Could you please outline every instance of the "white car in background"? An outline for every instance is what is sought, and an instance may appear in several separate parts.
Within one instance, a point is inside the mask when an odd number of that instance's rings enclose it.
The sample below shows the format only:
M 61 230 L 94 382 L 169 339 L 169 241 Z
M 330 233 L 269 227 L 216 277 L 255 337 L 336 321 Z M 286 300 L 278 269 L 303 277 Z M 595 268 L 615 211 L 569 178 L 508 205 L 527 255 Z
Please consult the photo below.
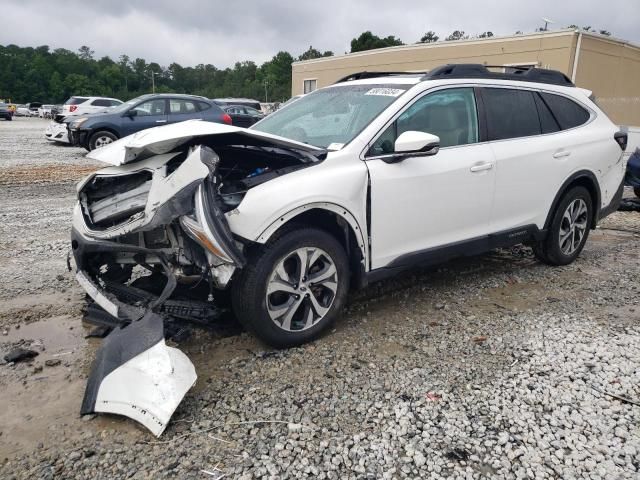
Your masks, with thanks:
M 48 105 L 42 105 L 42 106 L 38 108 L 38 117 L 41 118 L 51 118 L 52 116 L 52 112 L 55 107 L 55 105 L 51 105 L 47 104 Z
M 80 115 L 96 113 L 112 107 L 121 105 L 123 102 L 118 99 L 106 97 L 73 96 L 64 103 L 61 114 L 68 115 Z

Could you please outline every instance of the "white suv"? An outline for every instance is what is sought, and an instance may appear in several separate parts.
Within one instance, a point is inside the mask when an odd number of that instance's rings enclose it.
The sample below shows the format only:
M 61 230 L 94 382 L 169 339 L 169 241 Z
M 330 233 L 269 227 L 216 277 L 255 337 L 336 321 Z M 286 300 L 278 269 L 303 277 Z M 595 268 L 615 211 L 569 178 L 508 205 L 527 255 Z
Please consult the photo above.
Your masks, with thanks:
M 311 340 L 328 327 L 340 313 L 350 287 L 359 287 L 406 269 L 520 243 L 530 244 L 539 260 L 552 265 L 567 265 L 579 255 L 590 232 L 603 217 L 616 209 L 622 194 L 625 137 L 592 100 L 588 91 L 576 87 L 560 72 L 532 69 L 509 74 L 494 73 L 480 65 L 448 65 L 424 74 L 359 74 L 311 93 L 246 129 L 196 120 L 146 130 L 89 153 L 89 157 L 115 165 L 87 177 L 79 186 L 71 239 L 79 280 L 93 298 L 116 318 L 139 317 L 109 286 L 114 281 L 126 286 L 135 264 L 167 277 L 157 284 L 162 291 L 150 308 L 157 309 L 179 283 L 209 281 L 213 292 L 230 288 L 233 309 L 239 320 L 265 342 L 282 348 Z
M 120 105 L 124 102 L 116 98 L 101 97 L 71 96 L 64 104 L 61 113 L 65 115 L 82 115 L 100 112 L 106 109 Z

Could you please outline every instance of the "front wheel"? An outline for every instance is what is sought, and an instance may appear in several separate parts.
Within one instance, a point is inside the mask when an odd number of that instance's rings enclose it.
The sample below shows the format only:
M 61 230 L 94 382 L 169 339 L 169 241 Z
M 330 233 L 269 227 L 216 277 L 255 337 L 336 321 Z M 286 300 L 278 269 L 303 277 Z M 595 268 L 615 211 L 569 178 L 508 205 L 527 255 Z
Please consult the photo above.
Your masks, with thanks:
M 583 187 L 577 186 L 568 191 L 563 197 L 557 207 L 548 231 L 546 238 L 534 247 L 534 253 L 539 260 L 550 265 L 566 265 L 573 262 L 581 252 L 587 240 L 592 223 L 593 215 L 593 208 L 590 193 Z
M 349 287 L 349 270 L 347 257 L 341 244 L 327 232 L 312 228 L 300 228 L 280 236 L 249 257 L 247 265 L 233 284 L 232 291 L 233 310 L 242 324 L 267 344 L 279 348 L 296 346 L 314 339 L 334 322 L 344 305 Z
M 108 144 L 112 143 L 117 140 L 117 136 L 112 133 L 107 131 L 98 131 L 91 136 L 89 142 L 88 146 L 90 151 L 104 146 Z

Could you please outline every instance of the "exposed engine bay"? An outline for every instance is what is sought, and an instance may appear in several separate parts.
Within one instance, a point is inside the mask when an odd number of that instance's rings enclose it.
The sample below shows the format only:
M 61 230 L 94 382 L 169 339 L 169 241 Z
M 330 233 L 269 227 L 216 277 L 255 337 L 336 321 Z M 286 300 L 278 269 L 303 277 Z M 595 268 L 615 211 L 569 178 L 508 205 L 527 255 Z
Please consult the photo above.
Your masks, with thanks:
M 72 249 L 79 282 L 95 303 L 93 307 L 115 327 L 105 339 L 93 365 L 82 407 L 82 413 L 108 412 L 126 415 L 144 424 L 156 435 L 160 435 L 183 397 L 196 380 L 195 370 L 185 354 L 165 345 L 163 326 L 169 318 L 201 319 L 218 310 L 213 301 L 213 292 L 226 288 L 237 270 L 245 265 L 245 250 L 252 242 L 231 233 L 225 214 L 232 214 L 250 189 L 276 178 L 322 162 L 326 151 L 315 151 L 251 136 L 244 137 L 235 130 L 222 135 L 184 135 L 157 142 L 146 140 L 136 147 L 135 136 L 94 151 L 89 156 L 115 164 L 91 175 L 78 185 L 78 202 L 74 211 Z M 176 287 L 203 287 L 210 293 L 195 301 L 175 296 Z M 140 280 L 153 279 L 154 291 L 140 290 Z M 204 128 L 196 121 L 193 129 Z

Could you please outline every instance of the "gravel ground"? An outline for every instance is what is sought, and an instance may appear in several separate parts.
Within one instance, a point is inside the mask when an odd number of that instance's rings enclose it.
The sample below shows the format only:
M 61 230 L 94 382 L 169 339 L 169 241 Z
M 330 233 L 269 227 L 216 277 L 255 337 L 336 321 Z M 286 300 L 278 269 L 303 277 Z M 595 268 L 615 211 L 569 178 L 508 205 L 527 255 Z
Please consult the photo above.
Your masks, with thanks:
M 553 268 L 536 263 L 528 248 L 518 247 L 450 263 L 436 269 L 410 273 L 353 295 L 335 330 L 312 344 L 284 351 L 270 351 L 245 332 L 222 339 L 200 330 L 180 346 L 194 362 L 200 379 L 177 410 L 171 425 L 159 440 L 128 419 L 106 415 L 80 419 L 78 413 L 86 376 L 97 343 L 83 339 L 87 329 L 79 322 L 83 296 L 65 267 L 69 221 L 73 199 L 73 183 L 90 168 L 80 150 L 44 144 L 44 122 L 32 119 L 0 123 L 0 312 L 0 354 L 19 344 L 41 352 L 32 362 L 0 366 L 0 463 L 0 478 L 136 478 L 343 478 L 487 478 L 640 479 L 640 213 L 618 211 L 593 232 L 581 257 L 569 267 Z

